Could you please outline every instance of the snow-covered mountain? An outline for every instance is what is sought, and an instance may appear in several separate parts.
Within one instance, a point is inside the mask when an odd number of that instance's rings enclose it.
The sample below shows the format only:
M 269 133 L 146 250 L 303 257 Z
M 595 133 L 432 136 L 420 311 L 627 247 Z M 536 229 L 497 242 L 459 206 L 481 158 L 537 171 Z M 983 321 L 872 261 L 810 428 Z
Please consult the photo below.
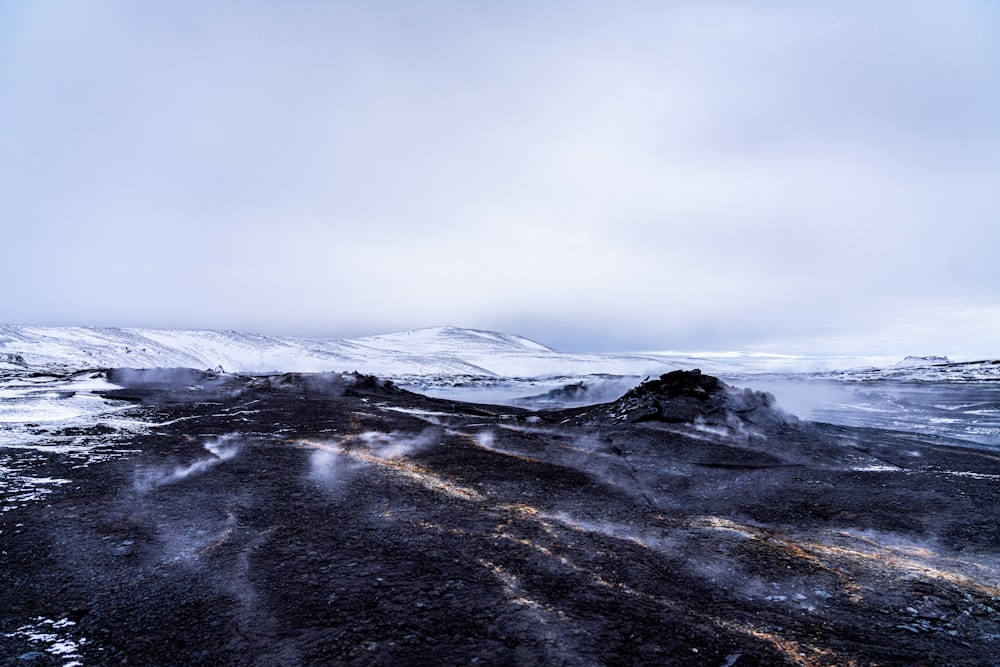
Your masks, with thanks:
M 983 382 L 1000 382 L 1000 359 L 987 360 L 958 362 L 900 363 L 890 367 L 879 368 L 875 367 L 823 372 L 811 374 L 818 379 L 837 380 L 847 382 L 875 382 L 880 381 L 942 383 Z
M 116 406 L 94 394 L 89 383 L 99 381 L 87 369 L 119 367 L 184 367 L 246 373 L 356 371 L 391 379 L 407 389 L 449 399 L 539 407 L 590 403 L 615 399 L 644 378 L 677 369 L 699 368 L 733 385 L 773 392 L 782 408 L 804 419 L 942 435 L 999 447 L 1000 360 L 938 363 L 938 357 L 896 363 L 898 357 L 880 365 L 829 371 L 845 359 L 750 353 L 648 353 L 629 355 L 563 353 L 516 335 L 451 327 L 439 327 L 349 340 L 287 338 L 228 331 L 189 331 L 104 328 L 0 326 L 0 445 L 25 441 L 27 424 L 53 420 L 107 418 Z
M 676 364 L 662 357 L 651 355 L 570 354 L 557 351 L 521 336 L 490 331 L 452 327 L 436 327 L 405 332 L 354 339 L 352 342 L 383 351 L 428 359 L 447 359 L 458 358 L 479 368 L 486 369 L 492 374 L 504 377 L 572 376 L 601 374 L 632 375 L 659 373 L 678 368 Z
M 221 366 L 226 370 L 250 370 L 277 369 L 289 364 L 312 366 L 319 370 L 327 370 L 321 366 L 347 360 L 353 350 L 347 341 L 310 341 L 311 345 L 304 345 L 295 340 L 229 331 L 195 331 L 81 327 L 8 326 L 0 326 L 0 360 L 34 367 L 59 366 L 74 368 L 122 367 L 183 367 L 204 368 Z
M 909 379 L 998 379 L 1000 364 L 988 362 L 950 362 L 944 357 L 909 358 L 895 365 L 891 362 L 859 368 L 840 358 L 825 359 L 754 353 L 709 353 L 697 356 L 674 352 L 623 354 L 581 354 L 560 352 L 518 335 L 445 326 L 353 339 L 305 339 L 229 331 L 0 325 L 0 368 L 51 367 L 74 369 L 117 367 L 185 367 L 242 372 L 296 371 L 300 372 L 355 371 L 408 380 L 411 385 L 422 384 L 421 378 L 439 378 L 435 384 L 451 385 L 471 377 L 482 379 L 537 378 L 574 378 L 603 375 L 643 377 L 681 368 L 698 368 L 727 379 L 769 373 L 812 373 L 835 380 Z
M 919 367 L 946 364 L 952 363 L 946 356 L 917 356 L 909 355 L 894 365 L 899 368 L 906 367 Z
M 545 376 L 575 376 L 599 374 L 630 375 L 658 374 L 679 367 L 664 357 L 578 354 L 561 353 L 517 335 L 452 327 L 440 327 L 355 339 L 310 339 L 278 337 L 232 331 L 200 331 L 81 327 L 53 327 L 0 325 L 0 365 L 11 367 L 62 367 L 75 369 L 106 367 L 173 367 L 216 368 L 236 372 L 305 371 L 357 371 L 389 377 L 422 376 L 536 377 Z

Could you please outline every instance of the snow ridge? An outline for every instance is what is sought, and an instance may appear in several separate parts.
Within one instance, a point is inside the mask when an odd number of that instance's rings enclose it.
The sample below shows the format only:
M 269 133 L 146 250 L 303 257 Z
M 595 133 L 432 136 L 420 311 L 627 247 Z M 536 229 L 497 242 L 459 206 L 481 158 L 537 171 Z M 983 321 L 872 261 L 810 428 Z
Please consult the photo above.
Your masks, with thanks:
M 906 357 L 895 365 L 895 367 L 903 368 L 904 367 L 917 367 L 948 364 L 951 363 L 946 356 L 915 356 L 911 355 Z
M 229 331 L 80 327 L 54 327 L 1 325 L 0 330 L 0 368 L 57 367 L 69 369 L 123 367 L 138 368 L 171 367 L 208 368 L 234 372 L 296 371 L 300 372 L 357 371 L 389 377 L 420 376 L 528 377 L 589 375 L 605 373 L 621 375 L 658 374 L 678 367 L 662 357 L 644 356 L 565 354 L 517 335 L 456 327 L 439 327 L 354 339 L 302 339 Z
M 446 326 L 352 339 L 307 339 L 231 331 L 0 325 L 0 369 L 53 368 L 68 370 L 121 367 L 139 368 L 180 367 L 250 373 L 285 372 L 361 372 L 395 379 L 414 386 L 433 376 L 448 386 L 474 378 L 482 379 L 577 378 L 592 376 L 658 376 L 672 370 L 697 368 L 716 376 L 745 381 L 760 373 L 795 374 L 850 381 L 889 380 L 946 381 L 995 381 L 1000 378 L 1000 361 L 951 362 L 945 357 L 910 357 L 896 364 L 845 368 L 843 359 L 797 358 L 749 353 L 688 354 L 676 352 L 650 352 L 630 354 L 578 354 L 561 352 L 515 334 Z M 538 387 L 541 392 L 565 385 L 566 381 Z

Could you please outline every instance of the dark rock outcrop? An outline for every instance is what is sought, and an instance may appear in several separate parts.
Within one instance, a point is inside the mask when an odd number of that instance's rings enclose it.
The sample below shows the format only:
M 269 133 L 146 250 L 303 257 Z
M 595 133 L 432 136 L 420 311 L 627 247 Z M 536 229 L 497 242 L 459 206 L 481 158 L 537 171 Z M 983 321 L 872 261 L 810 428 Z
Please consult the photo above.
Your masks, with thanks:
M 579 403 L 586 403 L 591 396 L 591 387 L 584 382 L 580 381 L 549 390 L 543 394 L 516 399 L 513 403 L 517 405 L 534 406 L 546 406 Z
M 689 371 L 674 371 L 639 385 L 608 406 L 608 415 L 614 418 L 631 422 L 656 421 L 671 423 L 691 423 L 696 422 L 733 426 L 740 422 L 764 426 L 785 424 L 796 419 L 778 408 L 773 395 L 748 388 L 742 390 L 729 386 L 714 376 L 706 375 L 696 369 Z

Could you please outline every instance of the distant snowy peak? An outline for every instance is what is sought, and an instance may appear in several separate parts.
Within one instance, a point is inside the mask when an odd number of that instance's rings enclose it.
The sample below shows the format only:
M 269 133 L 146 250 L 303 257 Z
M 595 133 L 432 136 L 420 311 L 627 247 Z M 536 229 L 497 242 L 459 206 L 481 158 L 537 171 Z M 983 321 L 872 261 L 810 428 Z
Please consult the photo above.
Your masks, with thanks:
M 962 362 L 922 362 L 904 365 L 900 364 L 886 368 L 860 368 L 838 371 L 815 373 L 813 377 L 856 382 L 888 381 L 903 382 L 949 382 L 953 383 L 966 382 L 1000 382 L 1000 359 Z
M 521 377 L 577 376 L 594 374 L 649 375 L 677 367 L 665 359 L 646 356 L 586 355 L 561 353 L 517 335 L 453 327 L 439 327 L 351 340 L 283 338 L 230 331 L 194 331 L 77 327 L 0 326 L 0 367 L 59 367 L 71 369 L 124 367 L 137 368 L 168 367 L 208 368 L 236 372 L 287 372 L 357 371 L 393 378 L 439 376 Z
M 213 368 L 220 366 L 227 370 L 268 367 L 281 368 L 285 363 L 316 356 L 332 360 L 342 355 L 342 346 L 327 345 L 320 349 L 303 350 L 294 339 L 284 339 L 231 331 L 199 331 L 82 327 L 0 326 L 0 352 L 17 356 L 28 366 L 63 366 L 75 368 L 119 367 L 178 367 Z
M 820 370 L 807 358 L 792 360 L 804 368 L 775 368 L 772 360 L 752 354 L 723 354 L 712 357 L 684 355 L 680 353 L 598 354 L 562 353 L 515 334 L 444 326 L 355 339 L 302 339 L 229 331 L 0 325 L 0 370 L 62 369 L 182 367 L 252 373 L 285 372 L 360 372 L 417 384 L 431 377 L 446 378 L 583 378 L 589 376 L 658 376 L 670 370 L 696 368 L 723 378 L 744 378 L 762 372 L 806 373 L 820 377 L 859 380 L 869 379 L 982 381 L 1000 379 L 1000 361 L 951 362 L 945 357 L 909 357 L 899 364 L 846 370 Z
M 906 357 L 894 366 L 898 368 L 906 368 L 946 364 L 951 363 L 947 356 L 906 356 Z
M 518 335 L 481 330 L 444 326 L 355 339 L 353 341 L 371 349 L 439 362 L 459 360 L 477 367 L 481 374 L 512 378 L 569 376 L 579 376 L 596 374 L 643 375 L 675 368 L 675 364 L 660 358 L 644 356 L 603 355 L 562 353 Z
M 478 353 L 491 353 L 531 352 L 554 353 L 554 350 L 529 339 L 516 335 L 476 329 L 468 329 L 451 326 L 440 326 L 354 339 L 358 343 L 372 348 L 417 354 L 453 354 L 465 351 L 474 351 Z

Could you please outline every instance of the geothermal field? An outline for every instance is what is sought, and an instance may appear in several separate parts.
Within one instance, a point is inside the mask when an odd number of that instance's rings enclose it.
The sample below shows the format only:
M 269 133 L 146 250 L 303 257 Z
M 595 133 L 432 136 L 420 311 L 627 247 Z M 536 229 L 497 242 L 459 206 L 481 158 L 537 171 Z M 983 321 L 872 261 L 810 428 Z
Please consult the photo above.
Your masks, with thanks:
M 61 420 L 33 421 L 30 412 L 8 418 L 2 441 L 0 664 L 11 665 L 409 665 L 993 665 L 1000 648 L 1000 456 L 986 446 L 895 431 L 803 421 L 780 409 L 771 394 L 734 387 L 699 371 L 675 371 L 639 384 L 613 401 L 571 408 L 536 410 L 425 397 L 368 374 L 247 374 L 184 370 L 28 371 L 10 367 L 4 371 L 5 401 L 28 395 L 66 411 Z

